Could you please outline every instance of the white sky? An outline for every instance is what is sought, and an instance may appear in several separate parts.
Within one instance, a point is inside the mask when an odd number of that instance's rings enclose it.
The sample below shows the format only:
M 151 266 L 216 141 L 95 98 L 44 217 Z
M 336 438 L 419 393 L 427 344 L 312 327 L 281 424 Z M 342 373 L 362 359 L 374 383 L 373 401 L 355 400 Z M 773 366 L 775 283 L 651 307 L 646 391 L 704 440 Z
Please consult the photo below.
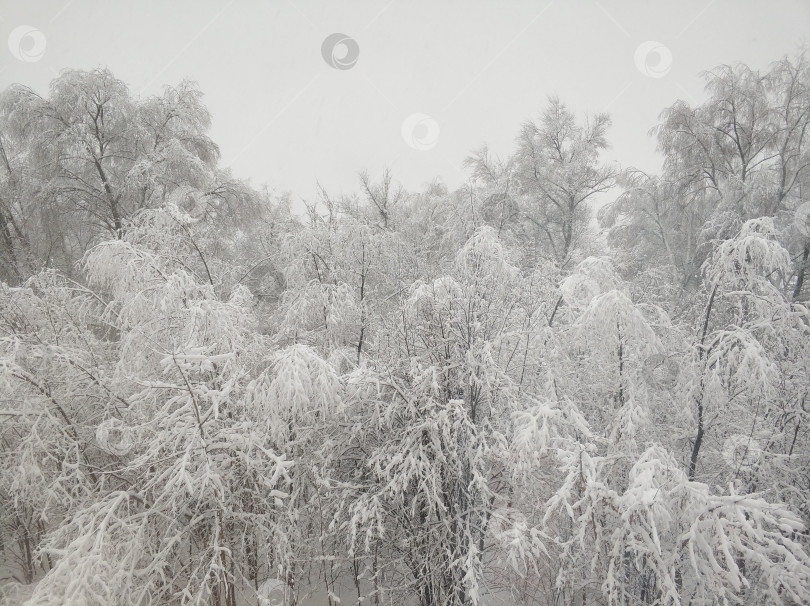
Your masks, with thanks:
M 680 97 L 694 103 L 704 98 L 700 72 L 719 64 L 741 61 L 760 68 L 807 43 L 810 2 L 799 0 L 761 2 L 737 0 L 693 1 L 440 1 L 388 0 L 320 1 L 290 0 L 104 1 L 95 0 L 0 2 L 0 36 L 5 40 L 22 24 L 40 30 L 48 43 L 40 61 L 18 61 L 7 45 L 0 49 L 0 89 L 18 81 L 44 93 L 50 80 L 65 68 L 88 69 L 105 64 L 136 93 L 151 94 L 186 77 L 198 81 L 213 117 L 212 137 L 220 146 L 224 162 L 231 164 L 235 175 L 278 190 L 292 190 L 295 199 L 314 197 L 316 178 L 332 195 L 357 191 L 357 172 L 366 167 L 375 177 L 387 166 L 405 187 L 414 191 L 438 175 L 453 189 L 466 180 L 461 161 L 485 141 L 496 154 L 509 154 L 521 122 L 540 113 L 549 94 L 556 94 L 578 112 L 608 111 L 613 119 L 608 158 L 647 170 L 658 170 L 660 162 L 648 133 L 662 109 Z M 437 144 L 427 151 L 409 148 L 400 132 L 403 121 L 415 112 L 430 115 L 440 128 Z M 359 46 L 359 61 L 349 70 L 331 68 L 320 55 L 323 40 L 336 31 L 354 38 Z M 650 78 L 637 69 L 633 53 L 645 41 L 657 41 L 671 50 L 672 67 L 664 77 Z M 660 57 L 652 54 L 650 64 L 654 69 Z

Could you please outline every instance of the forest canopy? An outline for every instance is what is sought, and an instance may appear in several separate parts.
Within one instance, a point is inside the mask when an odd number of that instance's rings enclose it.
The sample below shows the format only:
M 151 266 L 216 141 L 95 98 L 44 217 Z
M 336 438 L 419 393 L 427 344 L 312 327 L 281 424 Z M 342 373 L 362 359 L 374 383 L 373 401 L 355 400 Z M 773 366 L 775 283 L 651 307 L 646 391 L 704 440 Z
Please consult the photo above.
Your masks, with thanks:
M 512 153 L 497 159 L 484 144 L 467 157 L 468 184 L 451 192 L 439 180 L 411 193 L 390 173 L 359 172 L 357 193 L 334 198 L 325 189 L 298 214 L 290 196 L 254 188 L 222 167 L 202 92 L 192 81 L 166 87 L 158 96 L 138 97 L 106 68 L 62 71 L 44 95 L 15 84 L 0 96 L 0 599 L 32 605 L 187 604 L 476 606 L 486 603 L 580 605 L 810 604 L 810 284 L 810 64 L 802 55 L 781 59 L 762 72 L 739 64 L 706 71 L 706 100 L 696 106 L 679 100 L 663 110 L 652 134 L 664 161 L 657 175 L 609 162 L 609 115 L 580 116 L 553 96 L 518 128 Z

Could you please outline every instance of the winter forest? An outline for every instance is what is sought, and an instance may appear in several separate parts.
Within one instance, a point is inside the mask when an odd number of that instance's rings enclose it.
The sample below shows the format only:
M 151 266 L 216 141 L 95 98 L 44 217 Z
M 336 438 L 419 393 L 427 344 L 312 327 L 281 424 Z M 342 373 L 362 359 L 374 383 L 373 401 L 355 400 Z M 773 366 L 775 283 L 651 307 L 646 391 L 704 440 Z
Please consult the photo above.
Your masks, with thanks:
M 479 146 L 466 158 L 467 184 L 451 191 L 439 179 L 418 191 L 405 191 L 393 171 L 358 173 L 354 194 L 333 195 L 325 188 L 307 204 L 231 176 L 209 131 L 211 119 L 200 87 L 187 80 L 141 97 L 107 68 L 61 71 L 43 94 L 14 84 L 0 94 L 0 594 L 7 605 L 478 606 L 795 605 L 810 602 L 810 61 L 795 54 L 758 71 L 743 64 L 707 66 L 705 102 L 673 101 L 650 134 L 664 160 L 660 174 L 650 174 L 610 161 L 610 116 L 573 111 L 563 98 L 549 97 L 515 134 L 512 153 L 502 158 Z

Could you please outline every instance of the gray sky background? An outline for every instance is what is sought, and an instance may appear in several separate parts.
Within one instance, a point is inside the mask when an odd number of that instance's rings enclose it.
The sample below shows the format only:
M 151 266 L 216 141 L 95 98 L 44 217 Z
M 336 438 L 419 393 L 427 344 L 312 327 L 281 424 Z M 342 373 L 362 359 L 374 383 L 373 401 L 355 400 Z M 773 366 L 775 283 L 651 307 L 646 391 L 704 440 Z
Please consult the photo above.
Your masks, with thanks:
M 375 177 L 387 166 L 409 191 L 439 176 L 453 189 L 466 180 L 461 161 L 485 141 L 496 154 L 509 154 L 521 122 L 539 114 L 549 94 L 557 94 L 576 112 L 609 112 L 613 119 L 607 158 L 654 172 L 661 166 L 649 133 L 661 110 L 679 98 L 695 103 L 704 98 L 700 72 L 720 64 L 740 61 L 759 68 L 800 49 L 810 34 L 810 2 L 794 0 L 760 2 L 733 0 L 665 2 L 661 1 L 440 1 L 403 0 L 309 1 L 189 0 L 126 2 L 93 0 L 0 2 L 0 35 L 5 40 L 22 24 L 41 30 L 47 45 L 39 60 L 27 62 L 16 59 L 8 46 L 0 49 L 0 89 L 19 81 L 45 94 L 49 81 L 65 68 L 88 69 L 105 64 L 136 93 L 148 95 L 186 78 L 198 81 L 213 117 L 212 136 L 235 175 L 278 190 L 291 190 L 296 198 L 313 199 L 316 179 L 333 195 L 357 191 L 357 172 L 366 167 Z M 350 70 L 330 68 L 320 53 L 323 40 L 336 31 L 352 37 L 359 46 L 359 60 Z M 439 127 L 438 138 L 429 150 L 412 149 L 402 135 L 403 120 L 416 113 L 429 115 Z M 636 49 L 645 42 L 656 41 L 670 51 L 672 60 L 654 51 L 637 67 Z M 434 135 L 422 125 L 416 137 Z

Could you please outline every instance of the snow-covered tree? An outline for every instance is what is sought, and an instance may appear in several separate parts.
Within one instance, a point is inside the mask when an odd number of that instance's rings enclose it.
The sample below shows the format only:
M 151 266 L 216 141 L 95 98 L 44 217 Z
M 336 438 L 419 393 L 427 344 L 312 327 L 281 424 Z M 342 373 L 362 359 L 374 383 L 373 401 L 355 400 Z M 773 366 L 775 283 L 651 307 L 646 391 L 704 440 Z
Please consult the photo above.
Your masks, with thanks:
M 717 69 L 708 76 L 709 100 L 695 108 L 679 102 L 664 113 L 657 134 L 666 159 L 663 175 L 623 174 L 624 194 L 600 212 L 610 250 L 590 236 L 590 204 L 612 187 L 618 171 L 601 161 L 609 119 L 601 114 L 582 124 L 555 98 L 538 121 L 524 124 L 516 152 L 501 162 L 483 148 L 468 162 L 473 181 L 452 192 L 437 180 L 415 193 L 404 192 L 387 170 L 377 181 L 362 172 L 359 193 L 332 200 L 324 189 L 302 218 L 293 216 L 290 194 L 259 193 L 217 167 L 218 151 L 206 135 L 209 118 L 196 87 L 185 82 L 155 97 L 137 99 L 108 70 L 68 71 L 55 80 L 47 99 L 16 85 L 0 97 L 0 447 L 0 600 L 17 604 L 180 604 L 294 606 L 306 602 L 474 606 L 504 600 L 523 606 L 763 604 L 793 606 L 810 602 L 808 387 L 810 383 L 810 319 L 805 301 L 810 208 L 800 194 L 807 181 L 807 66 L 802 58 L 781 61 L 764 74 L 743 66 Z M 61 233 L 36 231 L 58 215 Z

